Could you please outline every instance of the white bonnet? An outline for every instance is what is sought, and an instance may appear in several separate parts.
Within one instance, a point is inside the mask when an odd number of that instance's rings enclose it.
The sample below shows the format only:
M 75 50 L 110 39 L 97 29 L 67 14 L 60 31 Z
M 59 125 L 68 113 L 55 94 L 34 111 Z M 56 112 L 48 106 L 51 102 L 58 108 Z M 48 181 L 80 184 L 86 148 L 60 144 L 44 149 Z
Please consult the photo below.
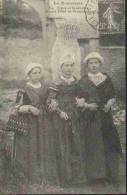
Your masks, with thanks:
M 38 63 L 29 63 L 25 68 L 25 74 L 28 75 L 30 71 L 34 68 L 40 68 L 42 71 L 42 65 Z
M 60 67 L 64 64 L 68 63 L 71 64 L 75 63 L 75 59 L 73 54 L 65 54 L 67 55 L 63 55 L 60 59 Z
M 83 62 L 86 63 L 88 62 L 88 60 L 93 58 L 98 59 L 103 65 L 104 61 L 104 58 L 97 52 L 92 52 L 90 53 L 85 57 Z

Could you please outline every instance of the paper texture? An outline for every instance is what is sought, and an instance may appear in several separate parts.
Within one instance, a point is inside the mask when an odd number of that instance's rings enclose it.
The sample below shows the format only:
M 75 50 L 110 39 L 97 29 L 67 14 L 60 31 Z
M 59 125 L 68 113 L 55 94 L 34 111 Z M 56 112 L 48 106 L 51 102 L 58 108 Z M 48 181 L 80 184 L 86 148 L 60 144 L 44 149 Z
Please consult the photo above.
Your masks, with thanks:
M 82 193 L 86 194 L 111 193 L 125 193 L 125 105 L 125 0 L 35 0 L 0 0 L 0 133 L 0 147 L 2 148 L 0 151 L 0 193 L 4 194 L 13 193 L 54 193 Z M 25 157 L 24 164 L 19 156 L 20 165 L 16 165 L 15 162 L 9 164 L 3 153 L 3 135 L 5 132 L 8 119 L 12 109 L 14 107 L 18 91 L 21 90 L 29 78 L 29 75 L 25 76 L 25 69 L 28 64 L 33 63 L 38 63 L 42 65 L 42 83 L 45 82 L 48 89 L 51 87 L 54 91 L 56 80 L 60 80 L 63 69 L 61 68 L 67 55 L 73 56 L 74 66 L 73 75 L 77 82 L 83 78 L 84 74 L 87 74 L 88 68 L 83 59 L 91 52 L 97 52 L 103 57 L 104 61 L 101 65 L 100 71 L 109 76 L 114 87 L 116 102 L 113 107 L 113 120 L 118 132 L 123 154 L 123 160 L 120 173 L 122 178 L 119 189 L 114 188 L 112 184 L 104 185 L 98 184 L 98 182 L 91 187 L 85 183 L 76 187 L 74 185 L 62 186 L 50 183 L 41 182 L 41 184 L 36 184 L 36 178 L 34 183 L 26 185 L 26 181 L 19 186 L 14 180 L 14 172 L 16 166 L 26 166 L 27 154 Z M 70 108 L 70 120 L 72 120 L 74 111 L 75 104 L 71 106 L 73 100 L 64 99 L 64 94 L 60 101 L 60 109 L 65 102 L 65 110 Z M 33 105 L 36 105 L 39 110 L 37 95 L 33 95 L 34 92 L 28 90 L 28 94 L 32 97 Z M 91 99 L 95 97 L 95 93 L 91 92 L 92 88 L 88 80 L 88 85 L 86 90 L 90 93 Z M 47 137 L 43 138 L 45 143 L 50 143 L 54 139 L 51 134 L 47 135 Z M 37 148 L 41 141 L 35 140 L 36 135 L 33 133 L 30 139 L 36 142 Z M 81 151 L 84 159 L 89 159 L 89 152 Z M 25 140 L 20 144 L 21 154 L 25 149 Z M 46 164 L 52 169 L 47 174 L 52 174 L 53 166 L 53 161 Z M 15 145 L 15 152 L 20 145 L 16 146 L 14 136 L 10 141 Z M 37 163 L 35 161 L 34 157 L 30 157 L 33 159 L 33 166 L 36 170 Z M 49 157 L 57 155 L 54 148 L 54 154 L 51 149 Z M 59 166 L 56 162 L 56 169 L 60 166 L 66 166 L 62 160 Z M 65 168 L 61 168 L 57 174 L 61 175 Z M 36 89 L 37 93 L 40 98 L 41 90 Z M 74 119 L 78 123 L 82 117 L 79 114 L 79 119 Z M 37 129 L 36 124 L 34 123 L 31 129 Z M 49 113 L 46 124 L 50 124 Z M 58 108 L 57 112 L 58 116 L 62 112 Z M 61 89 L 58 84 L 58 91 L 63 92 Z M 42 165 L 48 161 L 41 160 Z M 64 151 L 64 143 L 60 152 Z M 54 119 L 59 126 L 59 120 Z M 78 145 L 78 138 L 76 138 L 76 145 Z M 62 64 L 61 58 L 65 56 Z M 79 128 L 78 132 L 80 131 L 81 125 L 79 123 Z M 60 95 L 55 92 L 55 97 Z M 73 82 L 73 78 L 71 78 L 70 83 Z M 77 91 L 75 97 L 79 95 Z M 72 95 L 68 93 L 68 98 Z M 103 87 L 105 91 L 107 86 Z M 43 103 L 43 94 L 41 100 Z M 52 98 L 47 95 L 46 98 Z M 70 81 L 64 80 L 65 83 Z M 67 101 L 70 101 L 67 106 Z M 34 110 L 34 113 L 39 112 Z M 33 147 L 33 152 L 36 147 Z M 69 151 L 68 146 L 66 151 Z M 53 125 L 51 125 L 54 132 Z M 115 135 L 113 134 L 113 140 Z M 24 144 L 24 150 L 22 146 Z M 37 155 L 37 151 L 34 153 Z M 32 156 L 32 152 L 29 154 Z

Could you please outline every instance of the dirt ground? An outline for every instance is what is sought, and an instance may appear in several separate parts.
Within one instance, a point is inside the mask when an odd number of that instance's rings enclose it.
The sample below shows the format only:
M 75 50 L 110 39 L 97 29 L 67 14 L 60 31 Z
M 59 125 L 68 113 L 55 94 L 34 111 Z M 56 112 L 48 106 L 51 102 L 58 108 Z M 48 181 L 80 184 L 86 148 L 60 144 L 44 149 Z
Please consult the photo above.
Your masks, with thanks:
M 4 189 L 3 191 L 1 188 L 0 194 L 126 194 L 125 183 L 124 181 L 119 187 L 119 189 L 117 186 L 117 188 L 111 185 L 102 185 L 98 184 L 91 186 L 86 185 L 78 187 L 64 188 L 49 186 L 38 185 L 28 186 L 21 186 L 19 190 L 15 191 L 15 190 L 13 191 L 8 189 L 6 190 Z

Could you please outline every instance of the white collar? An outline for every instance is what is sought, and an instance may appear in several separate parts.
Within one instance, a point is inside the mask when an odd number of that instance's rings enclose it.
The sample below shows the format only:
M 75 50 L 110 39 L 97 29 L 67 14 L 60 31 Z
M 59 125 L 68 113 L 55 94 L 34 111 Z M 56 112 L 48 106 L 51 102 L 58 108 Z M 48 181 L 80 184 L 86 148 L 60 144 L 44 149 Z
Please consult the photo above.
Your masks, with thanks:
M 90 72 L 88 72 L 88 76 L 97 77 L 101 75 L 101 76 L 105 74 L 100 73 L 102 72 L 95 73 L 97 74 Z
M 65 78 L 65 77 L 61 75 L 61 79 L 65 81 L 66 83 L 70 84 L 75 80 L 73 76 L 70 78 Z
M 27 82 L 27 85 L 32 86 L 34 88 L 40 88 L 41 87 L 41 83 L 39 81 L 39 83 L 35 85 L 29 82 Z
M 100 72 L 99 72 L 96 74 L 94 74 L 90 72 L 88 72 L 88 75 L 90 79 L 96 86 L 103 82 L 107 77 L 107 76 Z

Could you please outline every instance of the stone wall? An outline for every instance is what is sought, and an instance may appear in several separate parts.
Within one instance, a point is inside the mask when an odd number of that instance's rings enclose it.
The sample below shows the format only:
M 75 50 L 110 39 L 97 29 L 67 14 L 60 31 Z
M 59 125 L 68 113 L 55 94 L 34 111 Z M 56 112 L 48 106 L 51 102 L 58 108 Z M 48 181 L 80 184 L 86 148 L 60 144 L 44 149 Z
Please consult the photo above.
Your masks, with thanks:
M 117 48 L 113 47 L 115 48 L 100 48 L 100 51 L 103 56 L 104 56 L 105 62 L 103 67 L 104 71 L 106 71 L 111 77 L 113 81 L 117 94 L 120 98 L 125 98 L 125 67 L 125 47 Z

